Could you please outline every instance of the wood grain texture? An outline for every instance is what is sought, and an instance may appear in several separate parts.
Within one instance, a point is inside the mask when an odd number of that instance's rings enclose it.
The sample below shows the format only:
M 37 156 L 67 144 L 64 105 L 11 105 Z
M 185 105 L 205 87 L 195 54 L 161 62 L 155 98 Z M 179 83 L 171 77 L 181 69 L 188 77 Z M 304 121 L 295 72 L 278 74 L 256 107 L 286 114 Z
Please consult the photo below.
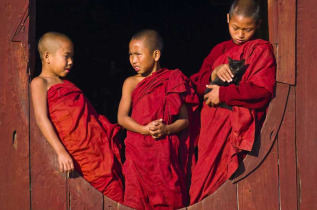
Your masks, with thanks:
M 273 46 L 275 55 L 277 56 L 278 54 L 278 19 L 278 0 L 268 0 L 268 20 L 269 36 L 269 40 Z
M 23 48 L 21 44 L 21 38 L 28 41 L 28 33 L 27 29 L 22 33 L 20 33 L 20 39 L 15 42 L 11 42 L 11 31 L 17 27 L 16 21 L 28 21 L 28 18 L 19 17 L 21 11 L 26 10 L 23 7 L 24 0 L 19 1 L 5 0 L 0 3 L 0 61 L 1 65 L 0 88 L 0 156 L 0 209 L 30 209 L 29 172 L 29 114 L 28 85 L 27 64 L 23 52 L 29 48 Z M 20 3 L 17 5 L 14 3 Z
M 103 210 L 103 195 L 93 187 L 76 172 L 72 173 L 76 175 L 72 178 L 67 179 L 68 184 L 69 200 L 69 209 L 83 210 L 86 209 Z
M 31 196 L 31 205 L 32 209 L 58 209 L 60 210 L 67 209 L 67 195 L 66 174 L 59 172 L 57 158 L 56 154 L 50 145 L 42 135 L 35 121 L 33 109 L 31 105 L 30 123 L 30 127 L 31 139 L 30 143 L 31 149 L 30 159 L 31 163 L 31 189 L 32 187 Z
M 207 210 L 230 209 L 232 210 L 237 209 L 237 185 L 232 183 L 229 179 L 227 182 L 226 182 L 212 194 L 200 202 L 202 202 L 203 209 Z
M 203 203 L 202 201 L 199 202 L 194 204 L 186 208 L 189 210 L 204 210 Z M 210 194 L 207 198 L 210 196 L 211 196 Z
M 278 0 L 278 47 L 277 62 L 278 68 L 276 76 L 276 80 L 279 82 L 295 85 L 295 70 L 296 66 L 295 59 L 295 53 L 296 17 L 296 0 L 287 0 L 289 1 L 282 0 Z
M 238 209 L 249 210 L 255 210 L 253 209 L 262 210 L 268 210 L 266 209 L 274 210 L 278 210 L 279 208 L 278 173 L 278 164 L 277 145 L 275 144 L 272 148 L 268 156 L 260 167 L 246 178 L 237 183 L 238 187 Z
M 312 0 L 308 0 L 306 1 L 297 1 L 297 71 L 296 94 L 296 141 L 298 164 L 298 177 L 299 209 L 304 210 L 313 209 L 317 209 L 317 204 L 316 200 L 317 196 L 317 183 L 315 179 L 317 175 L 317 154 L 316 150 L 317 146 L 317 114 L 316 110 L 317 96 L 316 90 L 317 78 L 317 72 L 316 68 L 317 62 L 317 28 L 313 26 L 317 25 L 317 14 L 315 10 L 316 1 Z
M 104 210 L 131 210 L 133 209 L 122 204 L 118 203 L 111 199 L 106 196 L 104 196 Z
M 189 210 L 219 210 L 217 209 L 226 210 L 232 210 L 237 209 L 237 185 L 232 183 L 231 181 L 227 181 L 218 189 L 212 194 L 207 197 L 201 201 L 195 204 L 188 207 L 186 208 Z
M 288 210 L 297 209 L 297 198 L 296 175 L 296 160 L 295 127 L 296 123 L 295 114 L 295 87 L 291 87 L 286 109 L 285 115 L 280 130 L 278 134 L 278 141 L 277 139 L 278 149 L 279 165 L 280 201 L 281 209 L 286 209 Z

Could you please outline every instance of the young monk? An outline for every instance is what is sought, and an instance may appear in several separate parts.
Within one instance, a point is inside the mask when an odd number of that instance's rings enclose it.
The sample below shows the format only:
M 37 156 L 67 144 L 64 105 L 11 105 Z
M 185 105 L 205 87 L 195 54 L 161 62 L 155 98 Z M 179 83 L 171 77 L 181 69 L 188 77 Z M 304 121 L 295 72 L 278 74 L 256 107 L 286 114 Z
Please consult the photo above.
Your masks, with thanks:
M 61 172 L 70 172 L 76 169 L 94 187 L 108 197 L 118 202 L 123 202 L 123 187 L 121 179 L 121 165 L 119 152 L 119 148 L 116 143 L 121 126 L 111 124 L 106 117 L 98 114 L 80 89 L 64 78 L 70 71 L 73 64 L 73 43 L 66 35 L 54 32 L 48 32 L 41 37 L 38 44 L 38 48 L 42 64 L 42 71 L 39 76 L 33 79 L 31 83 L 32 100 L 37 124 L 44 136 L 54 149 L 58 157 L 58 161 Z
M 126 79 L 123 85 L 121 99 L 118 112 L 118 123 L 127 129 L 127 136 L 125 140 L 126 150 L 126 161 L 123 166 L 123 172 L 125 179 L 125 185 L 124 204 L 137 209 L 173 209 L 182 207 L 188 204 L 188 200 L 187 179 L 192 152 L 193 138 L 189 139 L 189 123 L 193 118 L 197 112 L 199 101 L 198 97 L 192 87 L 190 80 L 179 70 L 169 70 L 165 68 L 161 68 L 159 61 L 161 54 L 163 42 L 160 36 L 155 30 L 144 30 L 135 34 L 130 41 L 129 47 L 130 62 L 137 74 Z
M 205 59 L 199 72 L 191 76 L 191 78 L 197 86 L 199 94 L 203 95 L 206 85 L 217 76 L 224 81 L 228 82 L 232 81 L 233 76 L 228 65 L 228 57 L 237 60 L 245 59 L 246 69 L 239 86 L 231 85 L 224 87 L 220 87 L 216 85 L 208 85 L 211 91 L 203 96 L 205 100 L 201 113 L 201 130 L 198 145 L 198 160 L 192 176 L 192 183 L 190 191 L 190 200 L 191 204 L 200 201 L 208 195 L 212 193 L 228 179 L 236 170 L 239 163 L 245 155 L 245 151 L 251 151 L 256 135 L 258 135 L 265 117 L 268 104 L 272 98 L 274 93 L 276 64 L 271 44 L 267 41 L 254 38 L 255 31 L 261 25 L 259 5 L 251 0 L 236 0 L 231 7 L 227 19 L 230 34 L 232 39 L 219 44 L 212 49 L 210 53 Z M 233 107 L 233 111 L 223 108 L 217 106 L 221 101 Z

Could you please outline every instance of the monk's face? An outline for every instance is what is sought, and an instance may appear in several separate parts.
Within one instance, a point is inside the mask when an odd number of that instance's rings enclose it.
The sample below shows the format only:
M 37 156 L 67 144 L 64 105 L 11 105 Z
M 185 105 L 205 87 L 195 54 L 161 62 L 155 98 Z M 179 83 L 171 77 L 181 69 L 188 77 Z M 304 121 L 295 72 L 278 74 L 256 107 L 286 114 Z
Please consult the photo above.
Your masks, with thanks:
M 254 35 L 258 26 L 258 25 L 254 19 L 255 18 L 250 17 L 246 17 L 242 15 L 235 15 L 234 13 L 230 19 L 229 14 L 227 14 L 227 20 L 229 27 L 229 31 L 234 43 L 240 45 L 251 39 Z
M 129 59 L 132 66 L 137 73 L 138 74 L 143 76 L 147 76 L 151 74 L 156 71 L 155 67 L 156 61 L 155 53 L 150 51 L 144 40 L 142 40 L 134 39 L 130 41 L 129 46 Z
M 49 61 L 50 71 L 57 76 L 61 77 L 65 77 L 70 71 L 71 68 L 73 64 L 73 53 L 74 55 L 73 49 L 73 45 L 71 41 L 66 39 L 61 38 L 56 41 L 56 45 L 59 47 L 55 50 L 55 52 L 50 53 Z

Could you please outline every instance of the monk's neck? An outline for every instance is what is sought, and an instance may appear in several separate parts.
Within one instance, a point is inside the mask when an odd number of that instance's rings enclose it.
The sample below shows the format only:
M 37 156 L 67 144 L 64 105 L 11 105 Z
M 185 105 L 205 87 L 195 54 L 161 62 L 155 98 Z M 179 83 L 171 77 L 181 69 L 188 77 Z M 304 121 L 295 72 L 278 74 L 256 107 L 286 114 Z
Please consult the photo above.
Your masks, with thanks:
M 157 62 L 154 67 L 152 73 L 159 71 L 161 68 L 160 64 Z
M 154 73 L 160 70 L 161 68 L 158 62 L 156 63 L 155 64 L 152 69 L 152 70 L 139 75 L 140 76 L 145 78 L 146 77 L 150 76 Z
M 51 71 L 48 69 L 48 67 L 43 66 L 41 74 L 38 76 L 53 78 L 59 78 L 59 76 L 55 74 Z

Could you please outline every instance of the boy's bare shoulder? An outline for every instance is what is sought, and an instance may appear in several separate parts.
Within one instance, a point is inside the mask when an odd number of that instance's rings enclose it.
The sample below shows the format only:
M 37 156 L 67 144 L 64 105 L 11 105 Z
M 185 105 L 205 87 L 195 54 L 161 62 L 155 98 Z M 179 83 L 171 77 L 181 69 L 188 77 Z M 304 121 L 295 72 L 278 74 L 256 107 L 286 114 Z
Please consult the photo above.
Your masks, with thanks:
M 131 76 L 127 78 L 124 82 L 124 85 L 123 86 L 128 88 L 130 89 L 134 89 L 138 83 L 144 79 L 145 78 L 136 75 L 135 76 Z
M 35 77 L 31 82 L 31 90 L 41 89 L 45 89 L 46 91 L 48 83 L 48 82 L 45 78 L 39 77 Z

